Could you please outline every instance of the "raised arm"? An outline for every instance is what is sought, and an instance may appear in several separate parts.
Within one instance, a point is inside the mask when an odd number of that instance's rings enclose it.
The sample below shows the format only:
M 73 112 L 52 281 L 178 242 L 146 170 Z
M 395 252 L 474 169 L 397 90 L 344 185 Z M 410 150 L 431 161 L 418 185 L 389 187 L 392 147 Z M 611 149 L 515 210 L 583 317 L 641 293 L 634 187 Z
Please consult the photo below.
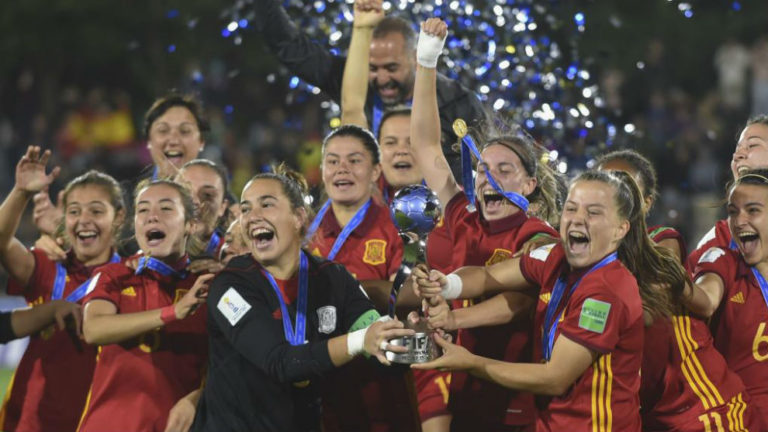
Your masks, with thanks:
M 723 280 L 718 274 L 709 272 L 704 274 L 697 278 L 694 284 L 686 286 L 684 298 L 685 304 L 691 312 L 701 317 L 708 318 L 712 316 L 719 306 L 725 291 L 725 285 Z
M 122 314 L 118 312 L 116 305 L 109 301 L 98 298 L 90 301 L 85 305 L 83 325 L 83 334 L 86 341 L 91 344 L 104 345 L 120 342 L 163 326 L 172 321 L 186 318 L 194 311 L 199 304 L 204 302 L 208 284 L 214 275 L 208 274 L 198 277 L 193 286 L 178 302 L 173 305 L 162 308 L 139 312 Z
M 344 69 L 341 92 L 341 125 L 351 124 L 363 127 L 369 128 L 365 113 L 365 106 L 368 87 L 368 80 L 370 45 L 375 27 L 384 16 L 381 0 L 356 0 L 354 7 L 355 13 L 352 34 L 347 58 Z
M 439 199 L 445 206 L 460 189 L 452 173 L 441 146 L 441 125 L 438 111 L 436 81 L 436 66 L 447 32 L 447 27 L 444 22 L 436 18 L 431 18 L 422 24 L 417 50 L 417 65 L 414 89 L 414 94 L 411 119 L 411 150 L 417 164 L 421 170 L 428 187 L 437 193 Z
M 35 267 L 35 260 L 33 255 L 19 240 L 14 237 L 20 223 L 25 208 L 33 195 L 48 187 L 59 173 L 59 167 L 54 168 L 48 175 L 45 171 L 47 163 L 51 154 L 49 150 L 42 152 L 40 147 L 29 146 L 25 155 L 21 158 L 16 167 L 15 182 L 14 187 L 0 206 L 0 261 L 13 279 L 25 285 L 29 282 Z

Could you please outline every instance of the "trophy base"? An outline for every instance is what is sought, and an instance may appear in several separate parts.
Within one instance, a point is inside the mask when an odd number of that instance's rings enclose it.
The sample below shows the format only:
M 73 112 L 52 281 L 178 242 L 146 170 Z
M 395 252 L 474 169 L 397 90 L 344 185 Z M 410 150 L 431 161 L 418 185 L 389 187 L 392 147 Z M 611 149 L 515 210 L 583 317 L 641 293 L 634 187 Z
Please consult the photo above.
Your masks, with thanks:
M 411 336 L 405 336 L 390 340 L 388 344 L 396 346 L 404 346 L 408 348 L 408 352 L 402 353 L 396 353 L 388 351 L 384 354 L 388 360 L 395 363 L 406 364 L 410 364 L 425 363 L 433 360 L 439 356 L 438 352 L 438 348 L 432 338 L 432 333 L 418 332 Z

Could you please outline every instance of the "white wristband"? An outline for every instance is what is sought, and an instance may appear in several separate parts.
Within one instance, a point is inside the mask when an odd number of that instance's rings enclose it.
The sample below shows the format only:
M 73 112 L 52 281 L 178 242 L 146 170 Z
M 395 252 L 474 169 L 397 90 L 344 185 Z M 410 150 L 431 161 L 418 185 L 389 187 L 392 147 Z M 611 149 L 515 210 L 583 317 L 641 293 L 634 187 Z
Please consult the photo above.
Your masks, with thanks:
M 441 294 L 446 300 L 450 300 L 455 299 L 460 297 L 462 291 L 463 283 L 461 279 L 458 275 L 451 273 L 446 276 L 447 281 L 446 285 L 443 289 Z
M 438 59 L 442 51 L 446 37 L 440 38 L 436 36 L 425 33 L 423 29 L 420 32 L 417 47 L 417 61 L 421 66 L 429 68 L 436 68 Z
M 347 334 L 347 353 L 351 356 L 355 356 L 364 352 L 364 345 L 365 337 L 368 327 L 361 329 Z

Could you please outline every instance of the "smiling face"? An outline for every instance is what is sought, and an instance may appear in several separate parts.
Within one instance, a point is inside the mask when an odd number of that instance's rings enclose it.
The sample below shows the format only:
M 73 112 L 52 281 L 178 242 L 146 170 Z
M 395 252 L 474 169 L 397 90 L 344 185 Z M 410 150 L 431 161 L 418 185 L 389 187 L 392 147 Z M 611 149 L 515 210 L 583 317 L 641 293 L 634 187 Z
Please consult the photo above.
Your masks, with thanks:
M 136 199 L 135 232 L 136 238 L 140 248 L 144 253 L 156 258 L 166 260 L 170 262 L 180 259 L 185 253 L 186 239 L 191 229 L 191 223 L 186 220 L 185 209 L 181 195 L 174 187 L 166 184 L 155 184 L 147 187 L 140 192 Z
M 184 168 L 179 174 L 177 181 L 186 184 L 190 190 L 197 210 L 199 224 L 196 224 L 199 236 L 207 241 L 217 226 L 219 220 L 224 214 L 227 208 L 227 203 L 224 198 L 224 185 L 221 178 L 215 170 L 210 167 L 202 165 L 192 165 Z
M 768 187 L 754 184 L 741 184 L 734 188 L 730 195 L 728 202 L 728 221 L 732 236 L 747 264 L 752 266 L 768 262 L 768 243 L 763 246 L 762 239 L 768 239 Z
M 373 164 L 373 157 L 357 137 L 345 136 L 336 136 L 328 141 L 323 158 L 322 169 L 322 176 L 325 189 L 330 199 L 335 203 L 347 206 L 356 206 L 361 205 L 370 198 L 372 185 L 378 178 L 381 172 L 380 164 Z
M 408 185 L 421 183 L 423 177 L 421 172 L 418 168 L 411 153 L 410 134 L 410 117 L 406 115 L 394 115 L 386 119 L 380 128 L 380 146 L 382 171 L 388 183 L 397 190 Z
M 768 125 L 761 123 L 756 123 L 746 127 L 741 133 L 731 161 L 731 168 L 734 180 L 738 178 L 740 174 L 751 169 L 768 168 Z
M 582 268 L 591 266 L 610 253 L 616 250 L 629 229 L 629 222 L 619 216 L 615 196 L 616 191 L 612 185 L 600 181 L 582 180 L 572 184 L 562 212 L 560 230 L 561 238 L 563 242 L 567 260 L 572 268 Z
M 292 208 L 289 198 L 285 195 L 281 183 L 277 180 L 265 178 L 251 181 L 242 192 L 240 224 L 243 230 L 243 236 L 247 246 L 256 261 L 266 266 L 278 263 L 290 253 L 297 253 L 301 243 L 301 231 L 307 215 Z
M 231 223 L 224 237 L 224 241 L 220 250 L 219 259 L 225 266 L 234 257 L 248 253 L 249 249 L 242 231 L 239 219 Z
M 111 203 L 111 198 L 109 193 L 104 187 L 96 185 L 84 185 L 72 189 L 66 197 L 65 218 L 65 228 L 67 235 L 71 240 L 73 250 L 77 259 L 87 265 L 94 265 L 103 263 L 108 260 L 114 240 L 114 233 L 116 225 L 116 217 L 122 222 L 123 214 L 117 215 Z
M 154 163 L 158 169 L 161 178 L 174 176 L 185 163 L 197 158 L 204 146 L 204 142 L 194 115 L 187 108 L 180 106 L 172 106 L 154 121 L 149 129 L 149 135 L 147 145 Z
M 536 188 L 536 179 L 528 175 L 518 155 L 503 144 L 493 144 L 486 147 L 481 155 L 485 164 L 479 164 L 477 168 L 477 174 L 475 187 L 476 195 L 480 204 L 480 208 L 486 220 L 497 220 L 517 213 L 520 209 L 497 193 L 488 181 L 486 173 L 489 169 L 497 183 L 504 191 L 515 192 L 525 196 L 530 195 Z
M 415 55 L 406 50 L 405 39 L 401 33 L 391 32 L 383 36 L 372 39 L 370 47 L 369 62 L 369 80 L 385 106 L 391 106 L 404 103 L 412 97 L 415 77 Z

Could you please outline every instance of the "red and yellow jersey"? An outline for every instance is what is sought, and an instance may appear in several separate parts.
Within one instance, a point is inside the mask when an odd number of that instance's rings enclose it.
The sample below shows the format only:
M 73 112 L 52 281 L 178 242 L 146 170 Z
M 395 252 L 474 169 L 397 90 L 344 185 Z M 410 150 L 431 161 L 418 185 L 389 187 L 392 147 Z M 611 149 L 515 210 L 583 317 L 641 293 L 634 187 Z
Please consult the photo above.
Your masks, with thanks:
M 718 220 L 714 226 L 702 237 L 696 247 L 687 258 L 686 263 L 686 267 L 689 272 L 693 272 L 702 255 L 711 248 L 714 247 L 725 249 L 730 249 L 732 238 L 727 219 Z
M 725 359 L 729 367 L 740 376 L 755 407 L 760 407 L 764 422 L 768 423 L 768 410 L 761 408 L 768 407 L 768 307 L 750 267 L 746 264 L 738 251 L 714 247 L 703 253 L 698 263 L 695 274 L 697 278 L 706 273 L 715 273 L 724 281 L 725 288 L 721 302 L 711 321 L 711 326 L 715 346 Z
M 616 260 L 586 275 L 588 269 L 569 271 L 562 246 L 558 244 L 541 247 L 523 256 L 520 262 L 521 271 L 529 282 L 541 287 L 535 318 L 534 360 L 543 359 L 543 338 L 545 313 L 556 282 L 562 275 L 566 277 L 566 292 L 555 314 L 560 319 L 554 340 L 561 335 L 597 353 L 597 358 L 562 396 L 554 397 L 538 412 L 537 431 L 641 431 L 638 393 L 640 386 L 640 371 L 643 343 L 643 309 L 636 280 L 620 261 Z M 568 297 L 571 288 L 581 278 L 580 284 Z
M 526 242 L 536 235 L 544 234 L 557 238 L 557 232 L 545 222 L 535 218 L 529 218 L 523 211 L 499 220 L 486 221 L 480 211 L 470 212 L 467 208 L 468 202 L 464 193 L 457 193 L 446 206 L 444 226 L 453 239 L 453 258 L 451 270 L 464 266 L 488 266 L 511 258 Z M 478 419 L 482 419 L 482 426 L 489 428 L 498 425 L 525 425 L 535 422 L 535 407 L 533 397 L 530 393 L 517 392 L 462 372 L 453 372 L 450 379 L 450 409 L 456 421 L 462 424 L 477 424 Z M 528 361 L 531 355 L 530 346 L 531 321 L 523 319 L 511 324 L 470 329 L 459 329 L 457 342 L 475 354 L 486 357 L 511 362 Z M 464 307 L 482 299 L 453 301 L 453 308 Z
M 56 329 L 53 325 L 30 337 L 29 344 L 16 370 L 0 415 L 1 430 L 46 431 L 75 431 L 85 403 L 95 365 L 96 349 L 64 331 Z M 8 295 L 23 295 L 30 306 L 50 302 L 57 273 L 56 262 L 51 261 L 43 252 L 32 249 L 35 260 L 35 271 L 26 287 L 11 278 L 8 284 Z M 62 298 L 66 297 L 91 277 L 93 267 L 86 267 L 70 253 L 63 263 L 66 275 Z
M 390 218 L 389 210 L 373 199 L 361 224 L 350 234 L 333 261 L 343 264 L 355 278 L 362 281 L 369 280 L 388 280 L 399 268 L 403 253 L 403 245 L 397 230 Z M 313 255 L 327 257 L 342 229 L 331 207 L 325 215 L 311 241 L 309 248 Z
M 99 352 L 86 408 L 83 412 L 79 432 L 112 430 L 117 427 L 123 430 L 161 431 L 165 428 L 169 411 L 180 398 L 200 387 L 207 358 L 208 338 L 206 328 L 207 306 L 203 305 L 186 319 L 170 322 L 165 326 L 118 343 L 101 346 Z M 110 264 L 98 269 L 96 288 L 84 301 L 103 300 L 114 303 L 120 315 L 157 309 L 174 304 L 191 288 L 197 278 L 194 274 L 182 279 L 162 275 L 147 268 L 138 276 L 133 269 L 121 264 Z

